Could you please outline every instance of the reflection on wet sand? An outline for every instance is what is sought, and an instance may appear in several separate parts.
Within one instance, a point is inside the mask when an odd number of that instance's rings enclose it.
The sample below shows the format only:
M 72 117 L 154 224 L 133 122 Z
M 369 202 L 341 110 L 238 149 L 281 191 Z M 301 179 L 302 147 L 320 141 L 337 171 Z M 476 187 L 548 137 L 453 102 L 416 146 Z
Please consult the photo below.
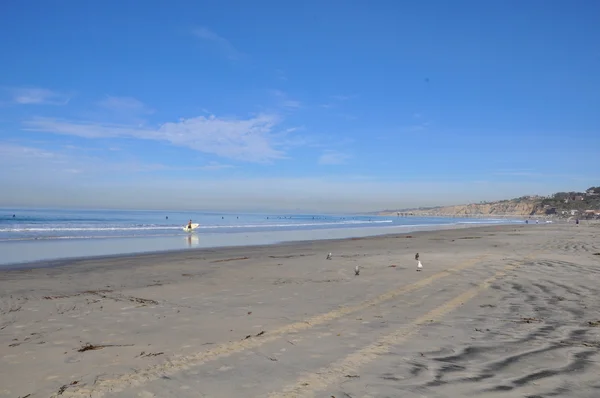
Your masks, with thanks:
M 189 247 L 196 246 L 199 244 L 199 239 L 197 236 L 193 235 L 188 235 L 187 238 L 187 242 Z

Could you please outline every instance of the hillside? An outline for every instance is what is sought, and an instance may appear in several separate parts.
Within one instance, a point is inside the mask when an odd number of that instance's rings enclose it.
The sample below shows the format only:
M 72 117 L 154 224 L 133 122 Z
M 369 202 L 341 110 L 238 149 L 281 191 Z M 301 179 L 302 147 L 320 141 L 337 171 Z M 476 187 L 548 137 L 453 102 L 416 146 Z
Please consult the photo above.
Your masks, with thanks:
M 575 216 L 587 218 L 595 218 L 600 217 L 600 187 L 593 187 L 584 192 L 560 192 L 548 197 L 530 196 L 493 202 L 424 208 L 395 210 L 385 210 L 378 214 L 387 216 L 394 215 L 437 216 L 475 217 L 480 216 L 516 216 L 520 217 L 537 216 L 544 216 L 567 217 Z

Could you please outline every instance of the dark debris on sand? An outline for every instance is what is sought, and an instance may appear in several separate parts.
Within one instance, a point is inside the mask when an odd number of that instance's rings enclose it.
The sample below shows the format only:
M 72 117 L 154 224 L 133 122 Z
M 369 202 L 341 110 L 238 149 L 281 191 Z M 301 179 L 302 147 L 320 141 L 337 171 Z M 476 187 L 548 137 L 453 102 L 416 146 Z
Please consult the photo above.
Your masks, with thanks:
M 263 335 L 267 332 L 263 331 L 262 331 L 257 334 L 253 336 L 251 335 L 247 335 L 244 339 L 244 340 L 254 337 L 258 337 Z
M 525 323 L 534 323 L 541 322 L 541 320 L 537 318 L 521 318 L 520 322 Z
M 211 263 L 216 263 L 225 262 L 241 260 L 249 259 L 249 257 L 243 256 L 245 257 L 241 257 L 231 258 L 223 259 L 211 261 Z
M 144 351 L 142 351 L 139 356 L 140 357 L 153 357 L 157 356 L 162 355 L 165 353 L 163 352 L 151 353 L 147 353 Z
M 133 346 L 133 344 L 119 345 L 105 344 L 107 345 L 96 345 L 88 343 L 86 343 L 76 351 L 81 352 L 83 352 L 95 350 L 98 350 L 109 347 L 122 347 Z
M 76 380 L 67 385 L 67 384 L 64 385 L 60 387 L 57 393 L 57 395 L 62 395 L 69 387 L 70 386 L 76 385 L 80 382 Z M 26 398 L 30 396 L 30 394 L 24 397 L 22 398 Z

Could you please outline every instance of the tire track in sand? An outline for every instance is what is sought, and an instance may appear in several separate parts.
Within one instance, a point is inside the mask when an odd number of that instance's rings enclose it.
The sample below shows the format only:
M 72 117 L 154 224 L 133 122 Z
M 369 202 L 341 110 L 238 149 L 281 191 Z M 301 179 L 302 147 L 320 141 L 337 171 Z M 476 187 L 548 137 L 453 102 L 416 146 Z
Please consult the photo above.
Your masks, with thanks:
M 520 262 L 509 264 L 499 271 L 476 286 L 466 291 L 423 315 L 407 325 L 363 348 L 350 354 L 344 358 L 333 363 L 329 366 L 310 373 L 300 378 L 293 384 L 289 385 L 279 392 L 275 392 L 268 395 L 269 398 L 283 398 L 314 397 L 316 393 L 324 390 L 334 383 L 342 381 L 347 374 L 356 374 L 359 368 L 375 360 L 381 355 L 389 352 L 391 348 L 404 342 L 409 337 L 417 332 L 424 325 L 441 318 L 475 297 L 490 286 L 494 281 L 502 277 L 522 264 L 532 260 L 536 256 L 532 254 Z
M 130 387 L 139 386 L 151 381 L 219 359 L 261 346 L 267 343 L 280 339 L 289 334 L 305 331 L 322 324 L 385 302 L 427 286 L 438 280 L 474 266 L 491 255 L 488 253 L 466 261 L 458 266 L 439 272 L 412 284 L 403 286 L 380 295 L 374 298 L 355 305 L 341 307 L 329 312 L 317 315 L 305 320 L 286 325 L 254 338 L 220 344 L 212 349 L 187 355 L 182 355 L 169 358 L 167 362 L 156 365 L 111 379 L 97 379 L 93 386 L 74 386 L 62 392 L 53 394 L 50 398 L 87 397 L 100 397 L 108 393 L 119 392 Z

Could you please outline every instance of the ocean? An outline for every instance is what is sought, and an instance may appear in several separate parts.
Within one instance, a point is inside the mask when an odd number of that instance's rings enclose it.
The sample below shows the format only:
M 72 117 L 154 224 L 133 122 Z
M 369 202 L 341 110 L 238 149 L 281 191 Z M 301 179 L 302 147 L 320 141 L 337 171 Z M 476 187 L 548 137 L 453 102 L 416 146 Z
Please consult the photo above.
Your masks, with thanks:
M 0 208 L 0 267 L 6 268 L 29 262 L 95 256 L 124 254 L 193 248 L 269 244 L 290 241 L 343 238 L 430 229 L 436 229 L 481 224 L 500 224 L 521 222 L 517 220 L 417 217 L 384 217 L 372 215 L 284 214 L 270 213 L 258 214 L 236 213 L 218 213 L 191 211 L 74 210 Z M 190 220 L 201 225 L 191 234 L 181 229 Z

